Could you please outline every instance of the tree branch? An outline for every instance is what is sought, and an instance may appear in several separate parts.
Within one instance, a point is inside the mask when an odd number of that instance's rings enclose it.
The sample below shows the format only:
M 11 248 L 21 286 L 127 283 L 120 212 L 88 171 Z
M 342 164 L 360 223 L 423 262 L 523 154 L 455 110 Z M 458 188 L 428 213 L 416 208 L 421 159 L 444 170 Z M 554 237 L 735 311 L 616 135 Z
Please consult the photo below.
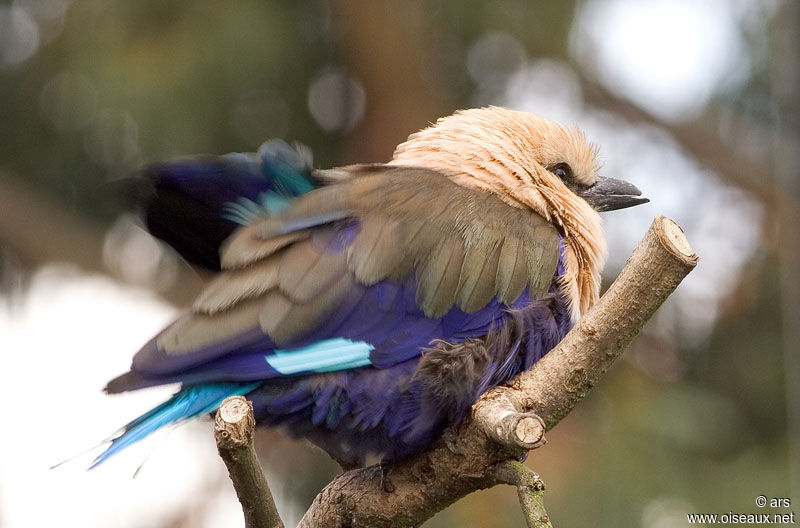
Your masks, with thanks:
M 496 466 L 493 470 L 497 482 L 516 486 L 520 503 L 528 528 L 552 528 L 543 500 L 544 484 L 538 474 L 534 472 L 518 461 L 507 461 Z
M 498 464 L 524 457 L 527 451 L 517 440 L 528 441 L 527 425 L 519 433 L 507 426 L 515 413 L 526 415 L 515 422 L 529 424 L 530 412 L 540 416 L 549 430 L 568 413 L 599 380 L 655 311 L 698 262 L 681 229 L 672 221 L 660 215 L 635 250 L 617 279 L 598 303 L 564 339 L 529 371 L 520 375 L 507 387 L 496 388 L 484 394 L 474 408 L 473 415 L 461 424 L 445 431 L 441 439 L 428 451 L 380 468 L 375 466 L 346 472 L 336 477 L 316 498 L 300 523 L 300 527 L 393 527 L 416 526 L 466 494 L 501 483 L 496 470 Z M 506 411 L 498 413 L 490 411 L 498 405 Z M 392 486 L 381 485 L 388 477 Z
M 241 396 L 234 396 L 225 399 L 217 412 L 215 422 L 215 437 L 219 454 L 226 465 L 244 513 L 246 528 L 284 528 L 253 446 L 253 435 L 255 423 L 252 404 Z
M 698 261 L 682 231 L 672 220 L 658 216 L 644 238 L 636 248 L 617 278 L 600 300 L 556 347 L 537 363 L 534 368 L 517 376 L 508 387 L 498 387 L 487 392 L 485 398 L 497 398 L 499 393 L 512 402 L 515 407 L 542 416 L 548 430 L 565 417 L 597 382 L 624 350 L 646 322 Z M 490 418 L 476 413 L 476 420 L 485 431 L 496 426 Z

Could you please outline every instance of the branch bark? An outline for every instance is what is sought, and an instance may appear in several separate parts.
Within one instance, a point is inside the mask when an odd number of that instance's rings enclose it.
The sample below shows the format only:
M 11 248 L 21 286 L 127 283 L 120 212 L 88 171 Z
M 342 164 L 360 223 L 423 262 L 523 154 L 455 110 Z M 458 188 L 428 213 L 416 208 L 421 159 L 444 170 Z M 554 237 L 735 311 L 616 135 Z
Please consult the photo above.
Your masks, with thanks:
M 495 467 L 494 474 L 497 482 L 516 486 L 521 508 L 528 528 L 553 528 L 543 502 L 544 484 L 538 474 L 534 472 L 518 461 L 508 461 Z
M 465 495 L 503 482 L 497 470 L 510 460 L 523 458 L 528 451 L 518 440 L 530 440 L 526 425 L 518 435 L 517 426 L 507 427 L 516 414 L 523 415 L 513 423 L 529 423 L 530 412 L 540 417 L 548 430 L 557 423 L 586 395 L 619 356 L 654 312 L 698 262 L 681 229 L 672 221 L 659 215 L 631 256 L 617 279 L 598 303 L 564 339 L 529 371 L 520 375 L 507 387 L 499 387 L 485 393 L 474 407 L 472 416 L 459 425 L 446 430 L 441 439 L 429 450 L 404 460 L 381 467 L 371 467 L 349 471 L 338 476 L 320 492 L 301 521 L 299 527 L 395 527 L 416 526 Z M 384 485 L 384 479 L 390 479 L 391 486 Z
M 244 513 L 246 528 L 284 528 L 253 446 L 253 435 L 255 423 L 252 404 L 241 396 L 234 396 L 225 399 L 217 412 L 215 422 L 215 437 L 219 454 L 225 463 Z

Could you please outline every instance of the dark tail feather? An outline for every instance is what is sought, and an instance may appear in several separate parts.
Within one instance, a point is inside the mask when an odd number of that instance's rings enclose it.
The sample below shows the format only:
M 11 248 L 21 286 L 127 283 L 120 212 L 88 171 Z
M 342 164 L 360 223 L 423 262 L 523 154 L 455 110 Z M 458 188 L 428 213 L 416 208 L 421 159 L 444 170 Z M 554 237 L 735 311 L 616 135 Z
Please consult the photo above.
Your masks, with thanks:
M 113 394 L 166 384 L 172 382 L 172 380 L 163 378 L 155 379 L 147 379 L 137 372 L 133 371 L 129 371 L 109 381 L 103 390 L 108 394 Z M 181 381 L 180 379 L 174 379 L 175 383 Z
M 262 145 L 256 154 L 235 153 L 222 156 L 202 156 L 155 164 L 145 168 L 128 193 L 140 207 L 147 228 L 152 234 L 168 243 L 193 265 L 213 270 L 220 270 L 219 247 L 238 226 L 248 223 L 256 214 L 272 214 L 282 211 L 291 199 L 315 188 L 320 183 L 312 174 L 311 152 L 300 144 L 293 148 L 281 140 L 270 140 Z

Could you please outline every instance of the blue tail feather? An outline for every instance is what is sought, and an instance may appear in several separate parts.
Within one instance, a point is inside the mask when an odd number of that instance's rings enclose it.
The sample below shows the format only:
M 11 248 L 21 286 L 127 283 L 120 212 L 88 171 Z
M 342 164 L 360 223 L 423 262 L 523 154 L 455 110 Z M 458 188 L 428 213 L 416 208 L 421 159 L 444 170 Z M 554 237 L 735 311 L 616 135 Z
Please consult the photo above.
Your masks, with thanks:
M 217 409 L 223 400 L 230 396 L 246 394 L 258 387 L 260 383 L 243 384 L 220 384 L 201 385 L 183 389 L 165 402 L 130 422 L 123 429 L 122 434 L 111 440 L 111 444 L 93 462 L 89 469 L 96 467 L 121 450 L 137 442 L 162 427 L 198 416 L 212 412 Z

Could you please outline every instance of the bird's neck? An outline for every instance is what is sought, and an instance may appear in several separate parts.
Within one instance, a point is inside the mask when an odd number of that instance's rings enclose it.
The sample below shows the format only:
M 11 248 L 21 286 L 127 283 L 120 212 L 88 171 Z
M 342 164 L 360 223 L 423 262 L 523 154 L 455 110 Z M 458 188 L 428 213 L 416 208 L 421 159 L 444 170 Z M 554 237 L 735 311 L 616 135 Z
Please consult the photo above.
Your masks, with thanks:
M 568 227 L 564 237 L 565 242 L 564 251 L 564 272 L 560 278 L 561 288 L 570 306 L 571 317 L 574 323 L 593 306 L 599 298 L 600 276 L 606 258 L 606 245 L 602 232 L 602 228 L 598 217 L 596 225 L 592 227 L 593 232 L 586 236 L 573 227 Z

